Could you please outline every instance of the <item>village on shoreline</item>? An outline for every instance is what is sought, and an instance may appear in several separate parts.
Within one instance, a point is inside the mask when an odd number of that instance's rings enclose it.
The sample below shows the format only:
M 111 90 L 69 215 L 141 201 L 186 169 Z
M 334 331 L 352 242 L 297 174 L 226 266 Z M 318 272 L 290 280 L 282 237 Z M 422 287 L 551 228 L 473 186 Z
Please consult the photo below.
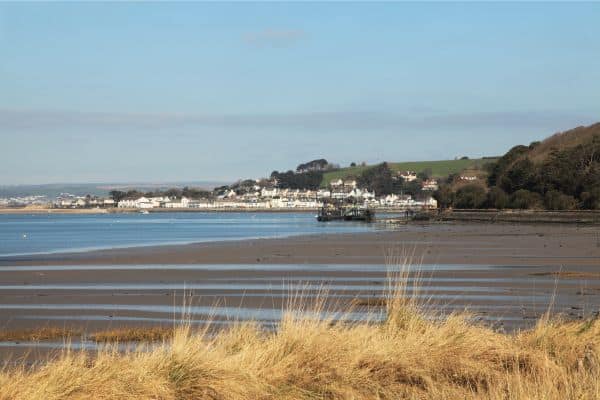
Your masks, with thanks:
M 122 212 L 139 210 L 172 211 L 182 210 L 189 211 L 252 210 L 259 211 L 292 210 L 315 210 L 321 208 L 326 201 L 348 202 L 361 206 L 377 209 L 410 210 L 429 210 L 437 208 L 437 202 L 432 195 L 437 188 L 437 180 L 429 179 L 423 182 L 423 194 L 417 197 L 407 194 L 390 194 L 379 196 L 373 191 L 360 187 L 355 179 L 338 179 L 331 182 L 328 187 L 315 190 L 307 189 L 283 189 L 277 187 L 277 182 L 273 180 L 256 180 L 250 188 L 247 182 L 244 190 L 236 190 L 229 187 L 216 188 L 213 192 L 190 191 L 186 188 L 177 193 L 174 189 L 156 196 L 135 191 L 126 192 L 112 191 L 110 197 L 92 196 L 77 196 L 65 193 L 52 200 L 48 200 L 41 196 L 31 196 L 24 198 L 5 199 L 0 206 L 1 210 L 23 211 L 46 210 L 50 211 L 113 212 Z M 416 173 L 408 171 L 401 176 L 407 181 L 417 180 Z

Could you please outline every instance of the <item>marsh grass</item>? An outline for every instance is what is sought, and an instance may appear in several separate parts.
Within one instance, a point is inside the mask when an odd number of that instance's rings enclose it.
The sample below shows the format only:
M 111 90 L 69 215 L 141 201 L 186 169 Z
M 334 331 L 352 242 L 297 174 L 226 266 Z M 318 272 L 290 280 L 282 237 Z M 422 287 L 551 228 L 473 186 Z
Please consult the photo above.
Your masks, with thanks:
M 14 342 L 23 341 L 39 341 L 55 339 L 57 338 L 66 339 L 82 335 L 80 331 L 76 329 L 53 327 L 42 327 L 40 328 L 14 330 L 6 330 L 0 331 L 0 341 L 10 341 Z
M 573 322 L 550 318 L 548 313 L 531 329 L 511 334 L 498 332 L 486 326 L 475 324 L 467 313 L 455 313 L 443 318 L 434 318 L 424 310 L 416 285 L 409 286 L 401 278 L 409 275 L 408 263 L 395 260 L 393 253 L 388 260 L 402 266 L 391 272 L 397 284 L 390 286 L 385 299 L 387 318 L 382 322 L 365 321 L 353 322 L 338 318 L 316 318 L 325 310 L 325 295 L 311 302 L 303 301 L 302 293 L 293 296 L 276 330 L 265 330 L 257 323 L 235 323 L 229 328 L 210 335 L 208 326 L 196 330 L 189 325 L 179 325 L 157 346 L 123 353 L 109 345 L 97 353 L 65 351 L 60 357 L 34 369 L 6 369 L 0 373 L 0 399 L 230 399 L 526 399 L 600 399 L 600 323 L 595 319 Z M 350 305 L 349 314 L 356 305 Z
M 158 326 L 154 327 L 145 327 L 129 328 L 131 327 L 117 328 L 112 330 L 100 331 L 89 335 L 89 339 L 98 342 L 104 343 L 111 342 L 150 342 L 163 341 L 172 338 L 174 331 L 173 327 L 163 327 Z
M 0 331 L 0 341 L 9 342 L 35 342 L 59 339 L 62 341 L 81 340 L 91 340 L 99 343 L 116 342 L 150 342 L 161 341 L 173 337 L 174 330 L 172 326 L 166 327 L 156 326 L 154 327 L 126 327 L 100 331 L 89 334 L 85 334 L 82 330 L 74 328 L 44 327 L 40 328 Z
M 587 272 L 575 271 L 556 271 L 554 272 L 542 272 L 532 273 L 529 275 L 536 276 L 553 276 L 558 278 L 573 279 L 600 279 L 600 272 L 593 272 L 585 271 Z

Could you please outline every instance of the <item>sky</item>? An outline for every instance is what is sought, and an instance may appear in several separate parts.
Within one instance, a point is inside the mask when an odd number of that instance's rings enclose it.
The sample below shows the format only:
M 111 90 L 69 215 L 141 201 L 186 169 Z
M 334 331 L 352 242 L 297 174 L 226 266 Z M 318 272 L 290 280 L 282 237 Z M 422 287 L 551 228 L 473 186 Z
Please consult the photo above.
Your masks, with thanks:
M 0 184 L 99 182 L 138 182 L 223 181 L 268 176 L 272 171 L 293 169 L 300 163 L 322 157 L 334 163 L 431 160 L 500 155 L 516 144 L 527 144 L 563 130 L 600 121 L 600 3 L 331 3 L 0 3 Z

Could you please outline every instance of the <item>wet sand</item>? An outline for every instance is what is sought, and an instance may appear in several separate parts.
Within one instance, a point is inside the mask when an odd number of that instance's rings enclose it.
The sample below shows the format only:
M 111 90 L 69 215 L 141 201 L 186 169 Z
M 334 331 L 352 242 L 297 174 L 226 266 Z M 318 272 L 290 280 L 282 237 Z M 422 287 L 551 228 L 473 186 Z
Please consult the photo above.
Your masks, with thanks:
M 163 264 L 266 263 L 382 264 L 386 262 L 386 255 L 392 252 L 412 255 L 413 261 L 421 261 L 426 264 L 454 264 L 554 266 L 600 266 L 600 227 L 550 224 L 531 225 L 513 224 L 432 224 L 428 225 L 404 225 L 394 229 L 367 233 L 316 235 L 285 238 L 145 247 L 105 250 L 77 253 L 64 253 L 18 257 L 0 257 L 0 265 L 16 265 Z
M 342 313 L 352 310 L 351 318 L 376 321 L 385 315 L 381 300 L 386 296 L 391 267 L 384 265 L 318 265 L 284 264 L 241 265 L 206 264 L 202 265 L 136 266 L 82 266 L 0 267 L 0 327 L 4 330 L 17 330 L 45 327 L 61 327 L 89 333 L 123 327 L 140 326 L 169 326 L 182 321 L 197 325 L 210 324 L 216 330 L 237 321 L 258 320 L 268 329 L 275 327 L 285 309 L 309 309 L 318 297 L 325 298 L 325 309 L 332 318 L 349 318 Z M 550 268 L 541 266 L 512 266 L 422 265 L 407 277 L 407 294 L 419 298 L 425 308 L 441 315 L 466 310 L 472 313 L 474 320 L 507 331 L 531 326 L 549 308 L 567 318 L 581 319 L 594 315 L 600 310 L 600 277 L 587 275 L 556 279 L 554 275 L 544 275 Z M 40 343 L 0 342 L 0 360 L 29 354 L 29 360 L 43 359 L 47 354 L 57 354 L 52 346 L 59 349 L 63 344 L 59 340 Z M 581 266 L 576 271 L 593 274 L 597 267 Z M 87 347 L 93 350 L 93 343 L 85 343 Z
M 299 293 L 306 304 L 325 292 L 328 298 L 325 306 L 332 311 L 347 310 L 356 298 L 361 299 L 361 305 L 356 307 L 357 318 L 380 316 L 384 308 L 364 305 L 384 297 L 388 272 L 395 262 L 385 255 L 395 254 L 401 262 L 406 254 L 422 271 L 410 273 L 409 288 L 420 288 L 418 294 L 430 308 L 442 313 L 469 309 L 484 323 L 508 330 L 531 326 L 549 307 L 568 318 L 584 318 L 600 311 L 600 236 L 598 227 L 565 225 L 438 224 L 402 226 L 395 230 L 361 234 L 317 235 L 290 238 L 136 248 L 76 253 L 3 258 L 0 262 L 0 329 L 13 330 L 50 326 L 71 327 L 88 332 L 126 326 L 145 326 L 168 325 L 180 319 L 184 311 L 193 324 L 202 324 L 210 320 L 220 327 L 237 320 L 256 319 L 272 327 L 282 312 Z M 34 350 L 37 358 L 49 350 L 26 343 L 0 343 L 0 358 Z

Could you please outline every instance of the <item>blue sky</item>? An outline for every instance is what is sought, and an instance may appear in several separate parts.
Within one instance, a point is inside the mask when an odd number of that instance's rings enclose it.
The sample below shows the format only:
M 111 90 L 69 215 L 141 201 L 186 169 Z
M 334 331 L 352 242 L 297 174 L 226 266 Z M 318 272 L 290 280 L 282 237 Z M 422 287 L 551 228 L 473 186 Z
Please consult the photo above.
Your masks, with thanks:
M 555 132 L 600 121 L 600 3 L 363 3 L 204 3 L 2 4 L 0 11 L 0 184 L 63 182 L 96 182 L 229 180 L 267 175 L 274 169 L 291 169 L 301 162 L 323 157 L 335 163 L 423 160 L 501 154 L 514 145 L 539 140 Z

